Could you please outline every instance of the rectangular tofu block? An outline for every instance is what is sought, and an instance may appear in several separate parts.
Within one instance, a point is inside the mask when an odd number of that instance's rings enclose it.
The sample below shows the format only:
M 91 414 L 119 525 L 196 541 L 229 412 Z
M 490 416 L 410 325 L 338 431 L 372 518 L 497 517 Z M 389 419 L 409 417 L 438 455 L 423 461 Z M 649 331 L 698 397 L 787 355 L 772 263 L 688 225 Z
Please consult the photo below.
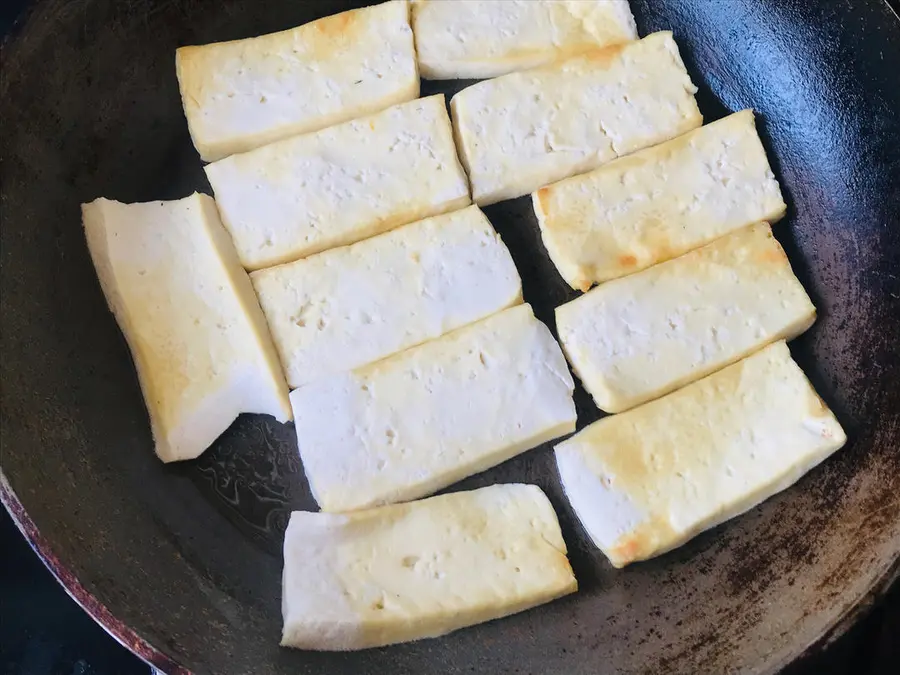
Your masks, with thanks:
M 363 366 L 491 315 L 522 301 L 521 281 L 509 252 L 477 205 L 465 209 L 419 221 L 362 242 L 324 252 L 296 262 L 254 272 L 251 277 L 287 375 L 288 383 L 292 389 L 317 379 Z
M 576 591 L 578 586 L 567 559 L 567 551 L 554 510 L 543 492 L 534 485 L 498 484 L 472 491 L 447 494 L 412 503 L 385 506 L 348 514 L 293 512 L 285 535 L 282 601 L 284 625 L 281 645 L 313 650 L 356 650 L 443 635 L 457 629 L 519 612 Z
M 815 309 L 767 224 L 761 223 L 725 236 L 702 248 L 630 276 L 611 281 L 556 309 L 557 332 L 569 361 L 600 409 L 617 413 L 663 395 L 719 369 L 778 339 L 791 339 L 806 330 L 815 320 Z
M 214 191 L 224 224 L 231 234 L 244 267 L 255 270 L 283 263 L 374 236 L 415 220 L 462 208 L 470 203 L 467 180 L 458 159 L 443 95 L 436 95 L 395 106 L 375 115 L 279 142 L 205 166 L 205 170 Z
M 126 204 L 101 198 L 82 206 L 85 236 L 105 297 L 130 347 L 149 414 L 157 455 L 166 462 L 196 458 L 243 412 L 268 414 L 283 422 L 292 419 L 287 387 L 261 310 L 247 274 L 240 265 L 211 197 L 195 194 L 179 201 Z
M 412 19 L 421 76 L 427 79 L 483 79 L 538 66 L 588 50 L 637 39 L 636 27 L 626 0 L 467 0 L 463 2 L 449 2 L 442 0 L 413 0 Z
M 378 111 L 395 104 L 413 99 L 419 96 L 419 77 L 407 2 L 395 1 L 329 16 L 289 30 L 248 39 L 181 48 L 176 51 L 176 69 L 184 110 L 193 142 L 204 161 L 213 161 L 288 137 L 317 130 Z
M 560 350 L 547 327 L 534 317 L 530 305 L 519 305 L 474 324 L 371 365 L 300 387 L 291 393 L 300 454 L 311 491 L 323 511 L 347 511 L 420 498 L 575 429 L 576 414 L 572 397 L 574 385 Z
M 543 186 L 575 174 L 586 172 L 615 158 L 678 136 L 703 124 L 694 96 L 695 91 L 670 32 L 659 32 L 637 41 L 594 50 L 558 63 L 481 82 L 458 92 L 450 102 L 461 158 L 469 174 L 475 202 L 484 205 L 528 194 Z
M 747 358 L 667 396 L 627 412 L 602 419 L 556 446 L 556 459 L 564 491 L 588 535 L 616 567 L 653 557 L 677 547 L 701 532 L 742 513 L 796 482 L 799 478 L 845 444 L 847 436 L 793 360 L 785 343 L 781 340 Z
M 533 203 L 545 246 L 562 277 L 574 288 L 587 291 L 590 285 L 636 272 L 704 245 L 725 234 L 759 221 L 776 221 L 782 217 L 786 207 L 756 131 L 752 110 L 744 110 L 661 144 L 611 162 L 593 171 L 544 187 L 533 194 Z

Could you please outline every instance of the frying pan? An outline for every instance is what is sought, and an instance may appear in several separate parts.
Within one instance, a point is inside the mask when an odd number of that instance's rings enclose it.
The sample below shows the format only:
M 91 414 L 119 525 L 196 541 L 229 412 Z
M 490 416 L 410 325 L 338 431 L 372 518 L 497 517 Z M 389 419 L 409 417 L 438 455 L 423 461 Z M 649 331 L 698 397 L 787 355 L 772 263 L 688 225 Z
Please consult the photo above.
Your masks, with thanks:
M 2 498 L 8 509 L 61 582 L 112 634 L 149 662 L 167 672 L 224 675 L 330 673 L 681 673 L 774 672 L 851 621 L 856 608 L 898 576 L 900 547 L 900 23 L 880 0 L 631 0 L 641 34 L 674 29 L 707 121 L 751 105 L 790 206 L 787 218 L 774 229 L 820 312 L 815 327 L 792 344 L 793 354 L 850 433 L 847 447 L 792 488 L 661 558 L 616 572 L 590 544 L 561 493 L 549 446 L 542 447 L 450 488 L 465 489 L 500 481 L 527 481 L 543 487 L 558 510 L 580 592 L 542 608 L 428 641 L 352 654 L 307 653 L 280 649 L 280 544 L 291 509 L 314 509 L 290 428 L 257 416 L 244 416 L 198 460 L 165 466 L 154 457 L 148 421 L 125 342 L 108 312 L 82 237 L 79 204 L 101 195 L 127 202 L 177 198 L 208 188 L 180 110 L 173 56 L 176 46 L 244 37 L 279 30 L 349 8 L 353 2 L 301 0 L 46 0 L 33 5 L 17 35 L 3 48 L 2 119 L 2 342 Z M 520 266 L 526 298 L 552 327 L 552 309 L 572 296 L 543 251 L 527 198 L 485 209 Z M 600 416 L 584 392 L 577 390 L 579 428 Z M 423 93 L 456 91 L 466 83 L 425 83 Z

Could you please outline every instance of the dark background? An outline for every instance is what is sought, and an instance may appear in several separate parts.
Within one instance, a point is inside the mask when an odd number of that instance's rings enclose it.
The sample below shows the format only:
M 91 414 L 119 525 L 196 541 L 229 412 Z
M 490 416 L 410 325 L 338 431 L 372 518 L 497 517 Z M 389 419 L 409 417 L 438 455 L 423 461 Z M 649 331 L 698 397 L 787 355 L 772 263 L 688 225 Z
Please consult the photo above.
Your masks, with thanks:
M 55 581 L 30 548 L 6 512 L 0 513 L 0 671 L 5 675 L 147 675 L 149 668 L 117 643 L 85 614 Z M 782 675 L 886 675 L 900 673 L 900 581 L 884 597 L 877 601 L 848 632 L 824 649 L 818 649 L 785 670 Z M 6 35 L 26 0 L 0 0 L 0 35 Z M 888 2 L 897 10 L 897 0 Z

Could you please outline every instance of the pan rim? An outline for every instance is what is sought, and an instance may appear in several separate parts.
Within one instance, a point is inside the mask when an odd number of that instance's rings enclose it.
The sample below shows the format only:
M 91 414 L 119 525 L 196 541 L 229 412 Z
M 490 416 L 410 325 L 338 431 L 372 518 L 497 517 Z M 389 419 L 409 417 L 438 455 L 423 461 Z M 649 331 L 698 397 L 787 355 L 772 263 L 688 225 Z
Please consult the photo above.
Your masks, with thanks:
M 192 671 L 162 651 L 113 614 L 100 599 L 82 585 L 77 576 L 52 551 L 52 546 L 43 536 L 31 518 L 0 467 L 0 501 L 34 552 L 64 590 L 101 628 L 120 644 L 157 671 L 169 675 L 193 675 Z M 847 605 L 838 616 L 823 629 L 818 637 L 804 647 L 791 651 L 778 661 L 767 664 L 764 673 L 776 673 L 798 660 L 815 655 L 847 633 L 854 625 L 868 615 L 877 603 L 895 583 L 900 583 L 900 550 L 896 555 L 862 592 Z
M 101 600 L 81 584 L 77 576 L 52 550 L 52 546 L 39 530 L 10 484 L 2 468 L 0 468 L 0 501 L 32 549 L 57 582 L 76 603 L 84 611 L 108 634 L 120 644 L 151 667 L 167 675 L 193 675 L 191 671 L 171 657 L 167 655 L 113 614 Z
M 189 675 L 193 672 L 164 653 L 115 616 L 99 598 L 83 586 L 67 564 L 56 555 L 50 542 L 41 532 L 31 518 L 0 467 L 0 500 L 31 547 L 58 582 L 75 602 L 114 639 L 151 666 L 171 675 Z M 893 583 L 900 583 L 900 548 L 891 560 L 889 555 L 884 565 L 836 614 L 807 644 L 793 644 L 782 656 L 773 658 L 764 667 L 766 672 L 775 672 L 798 660 L 817 654 L 841 637 L 870 612 L 874 604 L 883 598 Z M 18 54 L 14 51 L 20 44 L 12 31 L 0 45 L 4 60 Z M 21 29 L 38 3 L 27 3 L 28 10 L 14 28 Z M 896 22 L 895 27 L 900 27 L 900 18 L 890 0 L 882 0 Z

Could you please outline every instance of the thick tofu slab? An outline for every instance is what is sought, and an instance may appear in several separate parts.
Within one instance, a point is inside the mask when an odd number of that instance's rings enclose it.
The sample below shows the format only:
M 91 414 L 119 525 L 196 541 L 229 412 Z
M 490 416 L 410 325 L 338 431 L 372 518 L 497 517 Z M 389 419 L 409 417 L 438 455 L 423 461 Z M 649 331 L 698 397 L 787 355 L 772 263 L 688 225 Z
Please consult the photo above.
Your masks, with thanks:
M 636 27 L 626 0 L 469 0 L 453 2 L 441 0 L 414 0 L 412 6 L 412 20 L 421 75 L 427 79 L 490 78 L 516 71 L 534 67 L 588 50 L 637 39 Z
M 615 158 L 678 136 L 703 124 L 694 96 L 696 89 L 689 78 L 670 32 L 658 32 L 639 41 L 598 49 L 555 64 L 478 83 L 457 93 L 450 102 L 461 156 L 471 181 L 474 199 L 480 206 L 525 195 L 547 184 L 595 168 Z
M 288 392 L 266 324 L 247 274 L 242 270 L 210 196 L 195 194 L 179 201 L 125 204 L 101 198 L 82 206 L 85 237 L 105 296 L 130 347 L 149 414 L 158 456 L 165 462 L 196 458 L 243 412 L 270 414 L 280 421 L 291 420 Z
M 557 464 L 565 493 L 592 540 L 616 567 L 653 557 L 681 545 L 699 533 L 744 512 L 797 481 L 804 474 L 845 444 L 846 437 L 838 422 L 791 358 L 785 342 L 778 342 L 749 357 L 665 397 L 625 413 L 601 419 L 556 447 Z
M 806 330 L 815 320 L 815 308 L 792 271 L 789 262 L 767 224 L 761 223 L 720 238 L 707 246 L 638 273 L 602 285 L 556 309 L 557 331 L 568 359 L 600 409 L 617 413 L 665 394 L 713 372 L 778 339 L 791 339 Z
M 533 203 L 545 246 L 561 275 L 574 288 L 587 291 L 590 285 L 636 272 L 704 245 L 725 234 L 760 221 L 776 221 L 782 217 L 786 207 L 756 131 L 752 110 L 744 110 L 685 134 L 677 138 L 614 161 L 595 170 L 543 188 L 533 194 Z
M 555 437 L 574 431 L 576 415 L 572 397 L 574 385 L 561 352 L 548 329 L 533 316 L 530 305 L 521 305 L 366 367 L 300 387 L 291 393 L 301 458 L 313 494 L 323 511 L 347 511 L 420 498 L 474 473 L 478 473 Z
M 522 301 L 521 281 L 509 252 L 477 205 L 465 209 L 420 221 L 362 242 L 321 253 L 293 263 L 255 272 L 250 275 L 267 319 L 291 388 L 295 388 L 319 378 L 363 366 L 491 315 Z
M 436 95 L 391 107 L 379 114 L 273 144 L 247 153 L 233 156 L 205 167 L 226 227 L 231 234 L 244 267 L 258 270 L 374 236 L 415 220 L 462 208 L 470 203 L 467 180 L 458 160 L 443 95 Z
M 419 80 L 407 2 L 396 1 L 337 14 L 285 31 L 249 39 L 180 48 L 176 53 L 176 68 L 184 110 L 195 147 L 204 161 L 213 161 L 295 135 L 310 132 L 382 110 L 397 103 L 411 100 L 419 96 Z
M 354 650 L 443 635 L 456 629 L 519 612 L 576 591 L 578 586 L 567 559 L 567 551 L 554 510 L 543 492 L 534 485 L 499 484 L 467 492 L 451 493 L 412 503 L 386 506 L 348 514 L 293 512 L 284 542 L 283 607 L 284 626 L 281 645 L 316 650 Z

